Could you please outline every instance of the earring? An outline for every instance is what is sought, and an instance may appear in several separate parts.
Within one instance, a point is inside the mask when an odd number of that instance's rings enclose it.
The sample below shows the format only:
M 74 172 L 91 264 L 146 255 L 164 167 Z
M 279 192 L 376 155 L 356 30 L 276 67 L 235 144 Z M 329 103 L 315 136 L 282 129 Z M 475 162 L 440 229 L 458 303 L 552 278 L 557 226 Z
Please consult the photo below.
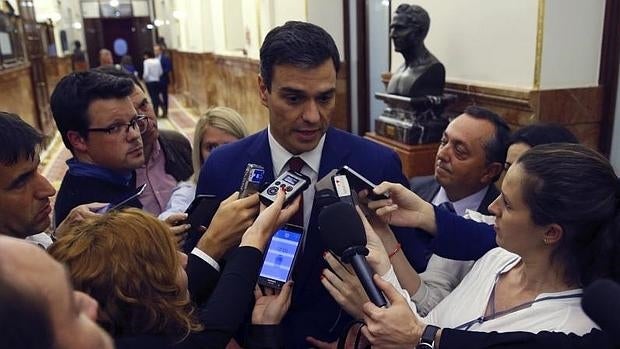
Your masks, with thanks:
M 549 242 L 548 238 L 544 238 L 543 240 L 545 245 L 548 245 L 549 243 Z

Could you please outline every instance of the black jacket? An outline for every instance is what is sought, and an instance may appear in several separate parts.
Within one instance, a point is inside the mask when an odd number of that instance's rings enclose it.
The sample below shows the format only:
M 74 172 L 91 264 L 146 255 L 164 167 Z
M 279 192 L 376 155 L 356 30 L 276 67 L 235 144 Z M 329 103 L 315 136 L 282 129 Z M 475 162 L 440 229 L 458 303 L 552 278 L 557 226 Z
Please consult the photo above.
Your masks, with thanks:
M 193 173 L 192 158 L 192 152 L 191 145 L 187 138 L 178 132 L 169 130 L 160 130 L 158 140 L 165 156 L 165 172 L 173 176 L 178 181 L 185 181 L 189 179 Z

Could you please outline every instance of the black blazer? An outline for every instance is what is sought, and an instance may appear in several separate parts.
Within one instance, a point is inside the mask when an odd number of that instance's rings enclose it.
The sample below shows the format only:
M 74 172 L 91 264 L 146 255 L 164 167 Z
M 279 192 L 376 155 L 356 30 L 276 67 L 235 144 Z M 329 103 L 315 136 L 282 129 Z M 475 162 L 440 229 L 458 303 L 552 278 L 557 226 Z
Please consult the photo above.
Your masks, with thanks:
M 413 177 L 410 181 L 410 189 L 420 196 L 423 199 L 428 202 L 431 202 L 441 187 L 439 183 L 435 180 L 434 176 L 422 176 L 418 177 Z M 475 210 L 485 215 L 492 215 L 488 210 L 488 206 L 501 194 L 494 184 L 491 184 L 479 207 Z

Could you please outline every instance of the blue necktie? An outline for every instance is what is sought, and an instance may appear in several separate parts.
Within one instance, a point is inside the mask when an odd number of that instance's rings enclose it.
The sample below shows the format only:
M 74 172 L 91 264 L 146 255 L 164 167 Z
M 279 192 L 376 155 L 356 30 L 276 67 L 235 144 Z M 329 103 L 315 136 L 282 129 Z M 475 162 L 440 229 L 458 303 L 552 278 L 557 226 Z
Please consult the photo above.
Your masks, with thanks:
M 448 201 L 441 203 L 438 207 L 454 214 L 456 214 L 455 208 L 454 207 L 452 203 Z

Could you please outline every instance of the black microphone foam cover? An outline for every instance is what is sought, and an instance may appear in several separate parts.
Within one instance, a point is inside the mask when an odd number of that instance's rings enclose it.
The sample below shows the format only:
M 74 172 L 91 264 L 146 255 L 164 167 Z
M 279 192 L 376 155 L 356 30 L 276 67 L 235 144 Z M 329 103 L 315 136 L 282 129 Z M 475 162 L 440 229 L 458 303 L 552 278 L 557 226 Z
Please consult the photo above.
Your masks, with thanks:
M 315 192 L 314 201 L 314 206 L 321 212 L 323 208 L 340 201 L 340 200 L 334 190 L 328 189 L 323 189 Z
M 581 304 L 584 311 L 597 325 L 613 339 L 615 343 L 620 345 L 620 284 L 610 280 L 602 279 L 594 282 L 585 289 Z
M 338 202 L 325 207 L 319 215 L 319 230 L 321 237 L 328 248 L 333 251 L 338 255 L 342 255 L 343 251 L 353 246 L 366 246 L 366 237 L 364 228 L 361 220 L 355 208 L 350 204 L 343 202 Z

